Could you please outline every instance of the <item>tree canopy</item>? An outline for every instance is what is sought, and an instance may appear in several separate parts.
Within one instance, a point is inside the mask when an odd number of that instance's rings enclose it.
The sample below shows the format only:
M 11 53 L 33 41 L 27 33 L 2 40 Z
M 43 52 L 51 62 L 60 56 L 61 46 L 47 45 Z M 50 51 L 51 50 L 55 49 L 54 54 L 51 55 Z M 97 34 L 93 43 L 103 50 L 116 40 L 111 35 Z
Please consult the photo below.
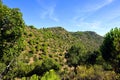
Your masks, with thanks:
M 1 55 L 0 57 L 3 57 L 4 54 L 7 54 L 12 52 L 13 50 L 12 48 L 14 47 L 19 48 L 18 45 L 19 39 L 21 38 L 22 34 L 22 33 L 24 30 L 25 25 L 23 20 L 22 18 L 22 14 L 18 8 L 8 8 L 5 4 L 4 6 L 1 2 L 0 5 L 0 55 Z
M 66 54 L 67 64 L 68 62 L 69 66 L 73 66 L 77 67 L 77 65 L 83 64 L 86 60 L 85 56 L 86 58 L 86 53 L 84 45 L 80 44 L 76 44 L 74 45 L 70 48 Z
M 113 29 L 109 32 L 107 33 L 105 37 L 102 45 L 101 48 L 102 55 L 105 60 L 110 63 L 116 72 L 120 72 L 120 65 L 119 67 L 120 63 L 120 28 L 115 28 Z

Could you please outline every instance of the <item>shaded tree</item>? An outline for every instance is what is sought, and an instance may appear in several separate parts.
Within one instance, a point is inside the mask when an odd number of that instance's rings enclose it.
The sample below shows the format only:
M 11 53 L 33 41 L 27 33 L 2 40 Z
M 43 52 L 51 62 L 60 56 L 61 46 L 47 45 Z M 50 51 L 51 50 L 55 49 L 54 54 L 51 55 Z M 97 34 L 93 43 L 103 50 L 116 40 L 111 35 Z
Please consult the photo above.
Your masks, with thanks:
M 0 45 L 0 47 L 1 51 L 0 49 L 1 53 L 0 51 L 1 58 L 2 56 L 4 53 L 4 52 L 7 53 L 6 50 L 9 50 L 8 52 L 10 52 L 10 50 L 7 48 L 14 47 L 12 46 L 17 45 L 17 41 L 19 42 L 18 40 L 21 38 L 22 34 L 22 32 L 25 30 L 23 30 L 25 25 L 23 19 L 22 20 L 22 15 L 19 9 L 17 8 L 10 8 L 5 5 L 1 4 L 0 5 L 0 17 L 1 15 L 0 20 L 0 42 L 1 40 Z
M 120 28 L 115 28 L 113 29 L 109 32 L 107 33 L 105 37 L 102 45 L 101 48 L 102 55 L 105 60 L 106 61 L 111 64 L 116 73 L 120 73 Z
M 65 56 L 67 60 L 68 65 L 70 66 L 74 66 L 76 69 L 77 65 L 84 64 L 86 60 L 87 55 L 86 57 L 86 51 L 84 45 L 80 44 L 76 44 L 72 46 L 65 55 Z
M 42 75 L 46 72 L 52 69 L 53 69 L 57 71 L 59 70 L 61 66 L 59 66 L 61 65 L 57 63 L 59 62 L 57 62 L 53 59 L 52 58 L 44 57 L 44 59 L 42 59 L 42 61 L 38 64 L 39 63 L 36 64 L 34 69 L 27 74 L 26 76 L 30 76 L 34 74 L 41 75 Z
M 89 51 L 87 52 L 87 56 L 86 63 L 88 64 L 92 64 L 92 65 L 96 64 L 97 60 L 97 59 L 100 55 L 99 51 L 95 51 L 91 52 Z

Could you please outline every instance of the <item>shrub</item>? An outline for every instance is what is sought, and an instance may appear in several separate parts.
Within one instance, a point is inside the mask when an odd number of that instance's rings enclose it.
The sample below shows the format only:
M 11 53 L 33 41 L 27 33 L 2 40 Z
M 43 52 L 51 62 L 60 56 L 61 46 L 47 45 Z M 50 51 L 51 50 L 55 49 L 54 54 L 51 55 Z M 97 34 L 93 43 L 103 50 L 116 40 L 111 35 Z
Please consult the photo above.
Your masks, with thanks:
M 50 71 L 45 73 L 41 79 L 42 80 L 62 80 L 60 78 L 53 69 L 51 70 Z

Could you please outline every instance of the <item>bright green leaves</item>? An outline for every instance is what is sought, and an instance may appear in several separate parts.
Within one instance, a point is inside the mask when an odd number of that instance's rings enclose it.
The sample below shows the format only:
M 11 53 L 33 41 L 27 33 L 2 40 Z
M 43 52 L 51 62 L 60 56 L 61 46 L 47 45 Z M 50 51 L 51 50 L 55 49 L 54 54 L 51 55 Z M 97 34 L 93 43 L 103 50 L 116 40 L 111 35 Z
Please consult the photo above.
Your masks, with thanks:
M 37 75 L 35 74 L 31 76 L 29 80 L 39 80 Z M 22 80 L 28 80 L 27 77 L 22 77 Z
M 43 80 L 60 80 L 60 78 L 57 74 L 52 68 L 50 71 L 45 73 L 45 75 L 40 79 Z
M 32 80 L 39 80 L 37 75 L 35 74 L 29 79 Z

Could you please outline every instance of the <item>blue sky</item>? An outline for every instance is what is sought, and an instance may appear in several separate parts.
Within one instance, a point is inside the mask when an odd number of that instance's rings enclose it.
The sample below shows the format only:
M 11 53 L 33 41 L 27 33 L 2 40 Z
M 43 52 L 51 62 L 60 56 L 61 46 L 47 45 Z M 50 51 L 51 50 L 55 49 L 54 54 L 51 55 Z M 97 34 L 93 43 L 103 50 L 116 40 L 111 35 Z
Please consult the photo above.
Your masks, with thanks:
M 101 35 L 103 35 L 107 32 L 112 28 L 116 27 L 120 27 L 120 0 L 3 0 L 3 3 L 12 8 L 20 8 L 20 9 L 23 14 L 23 18 L 26 24 L 29 25 L 33 25 L 37 28 L 49 27 L 60 26 L 64 27 L 66 30 L 71 31 L 94 31 Z

